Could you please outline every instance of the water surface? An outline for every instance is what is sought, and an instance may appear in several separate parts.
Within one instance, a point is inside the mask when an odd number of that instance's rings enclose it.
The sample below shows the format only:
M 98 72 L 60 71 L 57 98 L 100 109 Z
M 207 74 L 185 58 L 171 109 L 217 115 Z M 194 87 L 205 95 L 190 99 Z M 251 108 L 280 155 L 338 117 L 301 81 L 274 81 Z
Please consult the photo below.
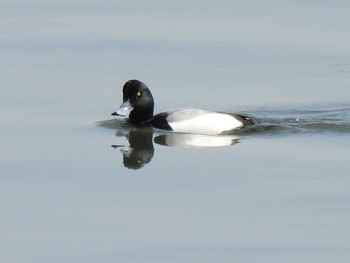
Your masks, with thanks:
M 0 5 L 0 49 L 1 115 L 0 258 L 2 262 L 344 262 L 350 257 L 349 164 L 350 138 L 349 134 L 350 66 L 349 3 L 342 1 L 323 1 L 303 3 L 272 1 L 252 1 L 246 2 L 180 1 L 165 3 L 161 1 L 73 1 L 3 1 Z M 123 121 L 111 119 L 110 114 L 122 103 L 121 87 L 130 78 L 140 79 L 150 87 L 156 102 L 156 112 L 175 107 L 194 107 L 251 114 L 263 122 L 257 129 L 216 137 L 177 135 L 122 125 Z

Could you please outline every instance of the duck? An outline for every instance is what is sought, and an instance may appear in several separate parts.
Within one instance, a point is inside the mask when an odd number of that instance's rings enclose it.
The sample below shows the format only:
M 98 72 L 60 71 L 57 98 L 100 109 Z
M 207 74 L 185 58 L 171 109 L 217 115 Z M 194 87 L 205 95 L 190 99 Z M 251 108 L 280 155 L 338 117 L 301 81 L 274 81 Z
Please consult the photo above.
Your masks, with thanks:
M 157 129 L 181 133 L 185 133 L 209 135 L 227 134 L 236 130 L 257 124 L 257 120 L 255 118 L 245 115 L 193 108 L 181 108 L 171 109 L 154 115 L 154 100 L 150 90 L 145 83 L 135 79 L 133 79 L 126 82 L 123 87 L 123 102 L 117 111 L 112 113 L 113 116 L 121 116 L 126 117 L 128 121 L 132 124 L 152 126 L 152 127 Z

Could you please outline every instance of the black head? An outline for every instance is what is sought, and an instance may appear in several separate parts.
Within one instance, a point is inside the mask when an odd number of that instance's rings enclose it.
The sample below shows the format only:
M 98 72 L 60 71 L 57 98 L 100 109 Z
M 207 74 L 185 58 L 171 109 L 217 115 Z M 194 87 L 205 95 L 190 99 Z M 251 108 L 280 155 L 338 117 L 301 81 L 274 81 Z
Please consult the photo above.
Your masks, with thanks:
M 111 114 L 113 115 L 128 116 L 131 121 L 138 123 L 150 120 L 153 116 L 154 105 L 154 101 L 151 93 L 147 86 L 143 82 L 136 80 L 129 80 L 124 84 L 123 89 L 123 103 L 120 107 L 118 111 Z

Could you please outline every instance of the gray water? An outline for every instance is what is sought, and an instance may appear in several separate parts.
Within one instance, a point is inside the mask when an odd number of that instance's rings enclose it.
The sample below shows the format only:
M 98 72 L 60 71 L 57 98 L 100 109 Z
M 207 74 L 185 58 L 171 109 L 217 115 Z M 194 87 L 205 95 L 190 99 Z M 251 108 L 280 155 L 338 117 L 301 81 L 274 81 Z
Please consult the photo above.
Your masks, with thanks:
M 0 172 L 0 262 L 347 262 L 350 257 L 350 179 L 349 175 L 350 123 L 350 15 L 350 4 L 345 1 L 282 2 L 278 1 L 147 1 L 15 1 L 0 2 L 1 161 Z M 259 125 L 254 128 L 220 136 L 175 134 L 144 128 L 131 127 L 122 120 L 110 116 L 122 102 L 121 87 L 130 78 L 140 79 L 150 87 L 156 102 L 156 112 L 175 107 L 195 107 L 248 114 L 259 119 Z

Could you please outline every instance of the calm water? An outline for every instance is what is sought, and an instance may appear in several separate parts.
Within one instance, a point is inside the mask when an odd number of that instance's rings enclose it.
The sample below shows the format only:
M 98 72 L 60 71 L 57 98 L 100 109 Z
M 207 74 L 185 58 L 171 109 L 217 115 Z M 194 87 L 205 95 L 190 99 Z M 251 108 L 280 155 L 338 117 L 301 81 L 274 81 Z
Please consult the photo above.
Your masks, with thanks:
M 173 3 L 160 1 L 51 1 L 16 1 L 0 2 L 1 159 L 0 190 L 0 262 L 347 262 L 350 257 L 350 154 L 350 35 L 348 31 L 350 4 L 345 1 L 323 1 L 304 3 L 282 3 L 278 1 L 221 1 L 177 1 Z M 123 83 L 131 78 L 137 78 L 148 84 L 156 100 L 156 113 L 169 108 L 188 106 L 244 113 L 257 117 L 261 124 L 254 129 L 221 136 L 207 136 L 167 133 L 127 126 L 123 120 L 111 118 L 110 114 L 121 104 Z

